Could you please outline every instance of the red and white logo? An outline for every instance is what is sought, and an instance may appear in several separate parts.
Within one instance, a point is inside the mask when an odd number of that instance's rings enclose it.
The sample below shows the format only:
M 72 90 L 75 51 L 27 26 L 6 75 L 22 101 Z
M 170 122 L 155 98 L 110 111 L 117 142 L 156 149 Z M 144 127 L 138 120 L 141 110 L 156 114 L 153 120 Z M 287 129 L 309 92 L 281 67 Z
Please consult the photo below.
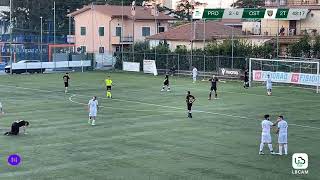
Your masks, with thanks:
M 262 72 L 260 71 L 254 71 L 254 80 L 261 80 L 262 78 Z
M 301 75 L 297 73 L 293 73 L 291 79 L 291 83 L 299 83 L 300 76 Z

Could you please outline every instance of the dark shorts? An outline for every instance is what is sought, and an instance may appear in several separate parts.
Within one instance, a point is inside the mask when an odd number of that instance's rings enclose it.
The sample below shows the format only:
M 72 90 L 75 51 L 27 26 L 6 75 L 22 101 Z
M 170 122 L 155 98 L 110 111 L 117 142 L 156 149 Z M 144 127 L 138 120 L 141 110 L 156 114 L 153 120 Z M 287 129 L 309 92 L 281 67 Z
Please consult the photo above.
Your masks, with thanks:
M 190 111 L 192 108 L 192 104 L 190 103 L 187 104 L 187 109 Z
M 165 86 L 169 86 L 169 81 L 165 81 L 164 84 Z
M 19 133 L 19 127 L 18 123 L 14 122 L 11 127 L 11 130 L 10 134 L 13 135 L 18 135 Z
M 213 91 L 217 91 L 217 87 L 215 86 L 211 86 L 210 90 Z
M 107 86 L 107 90 L 111 90 L 112 87 L 111 86 Z
M 67 87 L 69 86 L 69 83 L 68 82 L 64 82 L 64 86 Z

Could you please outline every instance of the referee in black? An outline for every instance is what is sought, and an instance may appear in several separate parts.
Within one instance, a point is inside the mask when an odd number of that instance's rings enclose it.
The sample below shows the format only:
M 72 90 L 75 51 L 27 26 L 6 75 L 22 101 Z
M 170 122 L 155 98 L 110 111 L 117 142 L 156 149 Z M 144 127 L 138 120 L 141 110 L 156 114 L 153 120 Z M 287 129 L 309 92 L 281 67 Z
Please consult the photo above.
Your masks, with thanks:
M 208 80 L 211 82 L 211 86 L 209 94 L 209 96 L 208 100 L 211 100 L 212 94 L 213 90 L 215 94 L 215 99 L 219 98 L 218 97 L 217 92 L 217 84 L 219 80 L 218 79 L 214 74 L 211 79 Z
M 191 92 L 189 91 L 187 91 L 186 101 L 187 105 L 188 114 L 188 118 L 192 118 L 192 106 L 195 100 L 195 98 L 192 94 L 191 96 Z
M 70 76 L 69 78 L 69 73 L 66 73 L 63 77 L 64 84 L 65 88 L 65 93 L 69 92 L 68 91 Z
M 248 70 L 246 69 L 244 73 L 244 87 L 246 90 L 249 86 L 249 79 Z

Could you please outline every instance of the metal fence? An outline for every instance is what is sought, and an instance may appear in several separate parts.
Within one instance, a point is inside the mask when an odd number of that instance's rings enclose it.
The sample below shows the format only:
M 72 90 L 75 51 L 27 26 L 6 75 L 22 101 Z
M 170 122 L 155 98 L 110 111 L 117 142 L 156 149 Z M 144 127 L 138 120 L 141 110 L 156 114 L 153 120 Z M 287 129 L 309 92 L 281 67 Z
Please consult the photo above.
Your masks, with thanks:
M 162 71 L 167 73 L 174 69 L 176 73 L 181 74 L 192 69 L 193 65 L 197 68 L 199 72 L 203 74 L 209 73 L 220 74 L 218 73 L 221 68 L 225 68 L 237 70 L 242 70 L 246 68 L 248 63 L 247 58 L 243 57 L 214 56 L 200 55 L 195 55 L 169 54 L 142 53 L 124 52 L 122 53 L 120 52 L 115 54 L 117 60 L 116 69 L 122 69 L 122 61 L 133 62 L 140 62 L 140 68 L 142 71 L 143 61 L 144 59 L 149 60 L 155 60 L 157 68 L 160 72 Z

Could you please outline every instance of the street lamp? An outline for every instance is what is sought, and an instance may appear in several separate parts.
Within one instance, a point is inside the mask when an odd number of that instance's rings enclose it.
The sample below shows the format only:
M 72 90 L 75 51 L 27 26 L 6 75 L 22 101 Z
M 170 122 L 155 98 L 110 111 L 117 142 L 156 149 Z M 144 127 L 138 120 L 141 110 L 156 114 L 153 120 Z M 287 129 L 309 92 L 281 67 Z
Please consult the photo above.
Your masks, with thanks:
M 40 27 L 40 31 L 41 29 L 40 36 L 40 57 L 41 67 L 42 65 L 43 47 L 42 48 L 43 44 L 43 18 L 41 15 L 40 20 L 40 24 L 41 22 Z M 41 70 L 42 72 L 42 67 Z

